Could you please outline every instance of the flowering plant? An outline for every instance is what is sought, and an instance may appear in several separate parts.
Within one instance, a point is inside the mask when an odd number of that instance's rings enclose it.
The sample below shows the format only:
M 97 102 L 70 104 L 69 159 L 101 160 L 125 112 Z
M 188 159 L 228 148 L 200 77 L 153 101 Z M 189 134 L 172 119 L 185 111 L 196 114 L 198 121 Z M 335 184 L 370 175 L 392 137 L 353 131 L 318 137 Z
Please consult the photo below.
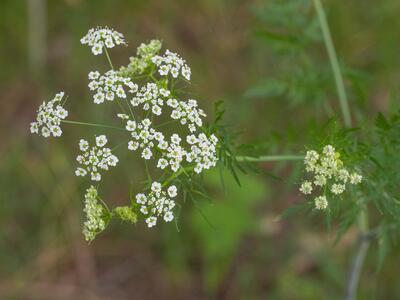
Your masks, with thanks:
M 180 176 L 189 179 L 196 175 L 216 166 L 218 159 L 217 155 L 219 140 L 212 129 L 204 125 L 205 113 L 194 99 L 184 99 L 177 86 L 182 83 L 189 82 L 191 78 L 191 70 L 184 59 L 177 54 L 168 50 L 161 54 L 161 41 L 155 39 L 146 44 L 141 44 L 137 49 L 137 56 L 130 58 L 130 63 L 118 70 L 114 68 L 108 50 L 117 45 L 126 45 L 124 35 L 110 28 L 93 28 L 81 39 L 81 43 L 90 46 L 94 55 L 105 54 L 111 69 L 103 74 L 98 71 L 90 71 L 88 75 L 89 82 L 88 87 L 93 94 L 93 104 L 100 105 L 107 101 L 116 103 L 121 111 L 115 115 L 120 125 L 114 126 L 66 120 L 68 113 L 62 102 L 64 92 L 57 94 L 53 100 L 42 104 L 39 108 L 36 122 L 31 123 L 31 132 L 40 134 L 44 137 L 61 137 L 63 123 L 101 127 L 109 127 L 124 131 L 129 140 L 126 144 L 127 150 L 138 154 L 145 162 L 147 173 L 147 183 L 143 192 L 136 195 L 131 201 L 131 205 L 110 209 L 98 195 L 97 189 L 93 186 L 89 187 L 85 195 L 85 206 L 84 210 L 87 219 L 82 229 L 86 240 L 92 241 L 96 235 L 104 230 L 112 217 L 116 217 L 124 221 L 134 223 L 142 216 L 149 228 L 154 227 L 160 219 L 170 223 L 175 218 L 174 211 L 179 193 L 178 188 L 174 183 Z M 92 182 L 102 181 L 102 173 L 118 165 L 119 159 L 113 151 L 107 147 L 108 139 L 105 134 L 95 135 L 95 144 L 91 145 L 86 139 L 80 139 L 79 146 L 81 153 L 76 158 L 78 165 L 75 172 L 76 176 L 88 176 Z M 156 181 L 149 171 L 150 162 L 163 173 Z M 169 125 L 169 131 L 163 131 Z M 166 116 L 171 120 L 165 121 Z

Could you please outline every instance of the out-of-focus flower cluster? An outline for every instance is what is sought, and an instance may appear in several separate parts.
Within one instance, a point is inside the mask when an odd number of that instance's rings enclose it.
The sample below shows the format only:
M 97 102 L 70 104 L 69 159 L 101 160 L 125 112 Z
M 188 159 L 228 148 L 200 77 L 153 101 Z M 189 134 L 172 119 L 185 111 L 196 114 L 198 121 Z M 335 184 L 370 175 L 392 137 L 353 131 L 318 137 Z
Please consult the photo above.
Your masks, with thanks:
M 61 136 L 62 132 L 60 126 L 61 120 L 65 119 L 68 115 L 68 111 L 63 108 L 61 102 L 64 96 L 64 92 L 59 92 L 53 99 L 48 102 L 43 102 L 39 107 L 37 114 L 36 121 L 30 124 L 30 129 L 31 133 L 35 133 L 41 135 L 46 138 L 51 136 L 56 137 Z
M 102 28 L 103 27 L 94 28 L 90 29 L 86 35 L 80 40 L 82 44 L 86 44 L 91 47 L 92 52 L 95 56 L 103 53 L 103 47 L 112 48 L 116 45 L 126 44 L 125 43 L 124 35 L 112 29 L 106 27 Z
M 119 160 L 116 156 L 111 153 L 111 149 L 104 147 L 107 143 L 107 139 L 105 135 L 101 135 L 96 137 L 96 145 L 91 147 L 90 146 L 87 140 L 81 139 L 79 143 L 79 147 L 82 153 L 75 158 L 82 167 L 78 167 L 74 173 L 78 176 L 85 176 L 90 173 L 91 180 L 96 181 L 100 181 L 101 177 L 100 170 L 107 170 L 111 167 L 116 166 Z
M 86 191 L 84 205 L 84 210 L 83 210 L 86 215 L 86 220 L 83 225 L 83 233 L 87 241 L 92 241 L 98 233 L 102 232 L 106 228 L 106 223 L 103 218 L 105 211 L 104 207 L 98 202 L 98 193 L 96 189 L 92 186 Z
M 162 189 L 162 184 L 158 182 L 153 182 L 151 186 L 151 191 L 147 195 L 142 193 L 136 195 L 136 203 L 140 205 L 140 211 L 146 218 L 146 223 L 149 228 L 155 226 L 159 217 L 163 218 L 165 222 L 171 222 L 174 218 L 173 211 L 172 211 L 175 206 L 175 201 L 171 199 L 177 197 L 177 190 L 176 186 L 172 185 L 168 187 L 166 191 Z
M 325 194 L 336 195 L 339 195 L 343 193 L 348 185 L 354 185 L 359 184 L 362 180 L 362 176 L 355 172 L 350 172 L 345 167 L 340 157 L 340 153 L 336 151 L 334 147 L 330 145 L 326 145 L 323 149 L 321 153 L 313 150 L 307 151 L 304 161 L 306 172 L 312 177 L 309 179 L 304 181 L 301 185 L 300 192 L 306 195 L 312 194 L 314 190 L 320 189 L 320 190 L 324 191 L 324 195 L 319 196 L 314 199 L 315 208 L 319 210 L 325 210 L 328 206 L 328 201 Z

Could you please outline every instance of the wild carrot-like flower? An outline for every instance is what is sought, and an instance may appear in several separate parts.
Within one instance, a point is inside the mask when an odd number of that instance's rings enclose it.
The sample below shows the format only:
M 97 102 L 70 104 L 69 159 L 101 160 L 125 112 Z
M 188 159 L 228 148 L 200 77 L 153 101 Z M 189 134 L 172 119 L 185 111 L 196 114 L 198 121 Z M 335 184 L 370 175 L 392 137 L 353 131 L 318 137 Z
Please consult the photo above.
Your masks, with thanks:
M 148 227 L 155 227 L 161 218 L 166 222 L 170 222 L 175 218 L 173 210 L 176 204 L 174 199 L 178 196 L 178 188 L 172 184 L 174 180 L 191 180 L 191 177 L 215 166 L 218 160 L 217 151 L 219 139 L 204 126 L 203 118 L 207 116 L 194 99 L 182 99 L 175 87 L 178 80 L 183 79 L 190 80 L 191 70 L 184 60 L 179 55 L 168 50 L 160 56 L 161 42 L 155 39 L 146 44 L 141 44 L 137 49 L 137 57 L 131 57 L 128 65 L 115 71 L 107 49 L 125 43 L 124 36 L 115 30 L 100 27 L 90 30 L 81 40 L 81 44 L 87 44 L 95 55 L 105 54 L 111 69 L 104 73 L 93 71 L 88 74 L 89 82 L 88 87 L 93 93 L 93 102 L 96 104 L 117 102 L 119 111 L 115 114 L 122 122 L 122 127 L 74 121 L 64 121 L 72 124 L 116 129 L 128 138 L 127 147 L 129 151 L 136 152 L 145 162 L 148 183 L 152 187 L 145 193 L 138 193 L 131 206 L 121 206 L 109 211 L 97 195 L 97 191 L 92 185 L 85 193 L 85 211 L 87 219 L 84 224 L 83 233 L 88 241 L 93 240 L 98 232 L 104 230 L 109 218 L 116 217 L 127 222 L 136 223 L 138 215 L 143 215 Z M 95 145 L 90 145 L 88 141 L 83 139 L 79 141 L 80 154 L 76 158 L 79 164 L 74 173 L 78 176 L 87 176 L 93 181 L 100 181 L 102 177 L 101 173 L 117 165 L 119 160 L 106 145 L 109 139 L 104 135 L 95 136 Z M 57 136 L 61 135 L 60 122 L 69 114 L 61 106 L 62 92 L 47 104 L 45 103 L 39 108 L 38 121 L 31 124 L 31 131 L 46 136 Z M 151 167 L 162 170 L 161 180 L 154 181 L 151 175 Z M 169 130 L 162 130 L 166 124 L 170 124 Z M 178 178 L 183 173 L 186 178 Z M 152 161 L 153 166 L 147 167 Z
M 127 92 L 134 93 L 138 90 L 138 86 L 132 82 L 130 78 L 120 76 L 116 71 L 111 70 L 102 75 L 97 71 L 93 71 L 88 74 L 89 81 L 91 80 L 88 86 L 90 90 L 96 92 L 93 97 L 93 102 L 97 104 L 102 104 L 105 100 L 112 101 L 116 98 L 123 99 L 127 98 Z
M 62 133 L 60 126 L 61 120 L 65 119 L 68 115 L 68 111 L 63 108 L 61 102 L 64 96 L 64 92 L 59 92 L 53 99 L 48 102 L 43 102 L 39 107 L 37 115 L 36 121 L 31 123 L 30 129 L 31 133 L 35 133 L 41 135 L 46 138 L 51 136 L 56 137 L 60 137 Z
M 90 29 L 86 35 L 80 40 L 82 44 L 86 44 L 91 47 L 92 52 L 95 56 L 103 53 L 103 47 L 112 48 L 116 45 L 125 44 L 124 36 L 120 33 L 112 29 L 105 27 L 99 27 L 94 29 L 94 28 Z
M 334 147 L 330 145 L 326 145 L 323 149 L 321 153 L 313 150 L 307 151 L 304 161 L 306 172 L 311 175 L 310 179 L 303 182 L 300 188 L 300 192 L 306 195 L 310 194 L 318 188 L 322 189 L 334 195 L 340 195 L 345 192 L 347 184 L 353 185 L 358 184 L 362 181 L 362 176 L 354 172 L 350 174 L 348 170 L 344 166 L 343 162 L 340 158 L 340 153 L 336 151 Z M 323 210 L 328 207 L 328 202 L 325 194 L 314 199 L 316 209 Z
M 119 160 L 116 156 L 112 154 L 110 148 L 104 147 L 107 143 L 107 139 L 105 135 L 101 135 L 96 137 L 96 145 L 91 147 L 87 141 L 82 138 L 79 143 L 79 147 L 82 153 L 76 157 L 78 163 L 83 167 L 78 167 L 75 172 L 76 176 L 85 176 L 90 173 L 91 180 L 96 181 L 100 181 L 101 177 L 100 170 L 107 170 L 111 167 L 116 166 Z
M 136 195 L 136 201 L 140 206 L 140 211 L 146 218 L 146 222 L 148 227 L 154 227 L 157 223 L 158 218 L 161 217 L 163 218 L 165 222 L 169 222 L 173 220 L 174 216 L 172 211 L 175 206 L 175 201 L 171 199 L 177 197 L 177 190 L 176 186 L 172 185 L 166 191 L 162 189 L 161 183 L 157 182 L 153 182 L 151 186 L 151 191 L 146 195 L 141 193 Z
M 173 78 L 177 78 L 181 74 L 186 80 L 190 80 L 191 74 L 191 70 L 184 60 L 179 55 L 168 50 L 166 50 L 165 54 L 161 56 L 160 55 L 156 55 L 151 58 L 152 62 L 158 67 L 158 71 L 161 76 L 166 76 L 170 74 Z

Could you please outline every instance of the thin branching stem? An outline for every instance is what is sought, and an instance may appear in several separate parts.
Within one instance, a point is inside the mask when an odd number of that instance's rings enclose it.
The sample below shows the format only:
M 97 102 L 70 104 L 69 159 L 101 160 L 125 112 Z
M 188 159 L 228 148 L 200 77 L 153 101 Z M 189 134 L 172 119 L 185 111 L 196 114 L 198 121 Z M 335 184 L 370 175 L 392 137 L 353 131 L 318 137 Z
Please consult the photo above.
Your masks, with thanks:
M 235 157 L 236 161 L 241 162 L 260 162 L 279 161 L 293 161 L 300 160 L 304 159 L 304 156 L 298 155 L 271 155 L 267 156 L 252 157 L 248 156 L 237 156 Z
M 320 0 L 313 0 L 314 6 L 316 10 L 328 55 L 334 77 L 339 100 L 344 122 L 346 127 L 351 127 L 351 117 L 349 105 L 342 74 L 340 68 L 335 48 L 332 39 L 329 27 L 324 9 Z M 347 283 L 345 300 L 351 300 L 355 299 L 356 295 L 362 268 L 370 243 L 369 239 L 363 237 L 368 231 L 368 221 L 367 208 L 363 207 L 358 217 L 358 225 L 360 233 L 359 245 L 353 262 L 350 271 Z
M 104 51 L 106 55 L 108 62 L 112 70 L 114 70 L 114 68 L 110 57 L 107 49 L 104 45 L 103 47 Z
M 370 239 L 368 235 L 368 222 L 366 212 L 365 210 L 362 210 L 359 215 L 359 225 L 361 232 L 359 238 L 358 247 L 352 263 L 347 282 L 345 300 L 352 300 L 356 299 L 360 276 L 365 259 L 370 243 Z
M 61 122 L 69 124 L 77 125 L 81 125 L 94 127 L 107 128 L 119 130 L 124 131 L 126 131 L 126 129 L 121 127 L 111 126 L 113 125 L 107 125 L 92 123 L 83 122 L 77 121 L 65 120 L 61 120 Z
M 343 77 L 340 68 L 335 48 L 332 39 L 329 27 L 324 9 L 320 0 L 313 0 L 314 5 L 319 21 L 325 45 L 329 58 L 332 70 L 334 76 L 335 82 L 340 104 L 341 109 L 346 127 L 351 127 L 351 118 L 347 95 L 345 89 Z

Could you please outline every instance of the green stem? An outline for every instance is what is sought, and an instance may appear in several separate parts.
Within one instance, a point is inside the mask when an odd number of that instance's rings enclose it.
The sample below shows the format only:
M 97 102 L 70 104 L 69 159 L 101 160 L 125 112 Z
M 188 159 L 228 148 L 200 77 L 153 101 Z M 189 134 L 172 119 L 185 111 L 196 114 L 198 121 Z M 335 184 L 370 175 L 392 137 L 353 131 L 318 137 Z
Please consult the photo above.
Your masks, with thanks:
M 114 68 L 109 55 L 109 54 L 107 49 L 104 45 L 103 48 L 105 52 L 108 62 L 112 70 L 114 70 Z
M 332 39 L 329 27 L 324 9 L 320 0 L 313 0 L 314 5 L 317 13 L 321 29 L 323 36 L 326 49 L 327 50 L 331 66 L 335 81 L 337 91 L 339 99 L 341 109 L 346 127 L 351 127 L 351 118 L 347 95 L 345 88 L 342 74 L 340 68 L 336 52 Z
M 61 122 L 69 124 L 77 125 L 81 125 L 95 127 L 108 128 L 115 129 L 123 131 L 126 131 L 126 129 L 119 127 L 109 125 L 105 125 L 93 123 L 82 122 L 76 121 L 66 120 L 62 120 Z
M 358 248 L 353 260 L 349 274 L 348 280 L 347 282 L 345 300 L 352 300 L 356 299 L 360 276 L 365 259 L 370 243 L 370 239 L 368 235 L 368 218 L 366 210 L 363 208 L 360 212 L 358 218 L 358 225 L 360 229 L 360 233 L 359 237 Z
M 304 156 L 298 155 L 271 155 L 269 156 L 250 157 L 248 156 L 236 156 L 236 161 L 241 162 L 260 162 L 279 161 L 289 161 L 287 160 L 293 161 L 300 160 L 304 159 Z

